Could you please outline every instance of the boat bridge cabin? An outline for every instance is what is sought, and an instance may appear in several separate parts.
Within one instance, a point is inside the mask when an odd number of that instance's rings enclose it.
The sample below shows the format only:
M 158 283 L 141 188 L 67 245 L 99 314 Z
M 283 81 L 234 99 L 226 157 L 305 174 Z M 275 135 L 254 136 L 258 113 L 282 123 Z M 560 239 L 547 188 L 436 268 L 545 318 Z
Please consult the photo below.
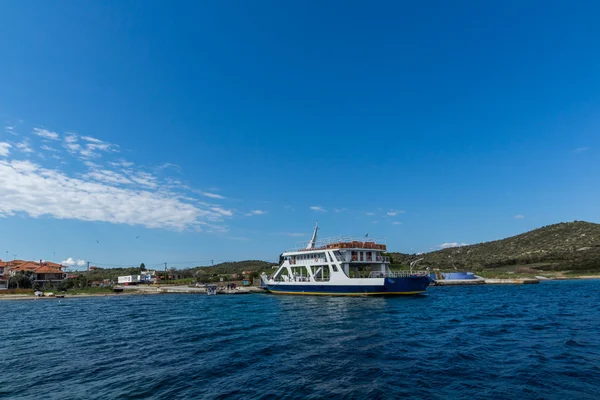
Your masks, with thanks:
M 374 239 L 369 241 L 349 240 L 331 240 L 325 239 L 326 243 L 314 244 L 313 248 L 301 248 L 284 252 L 282 267 L 275 278 L 299 280 L 304 281 L 328 281 L 330 276 L 334 276 L 339 273 L 349 278 L 366 278 L 370 276 L 390 273 L 389 267 L 390 257 L 382 255 L 386 252 L 386 245 L 376 243 Z

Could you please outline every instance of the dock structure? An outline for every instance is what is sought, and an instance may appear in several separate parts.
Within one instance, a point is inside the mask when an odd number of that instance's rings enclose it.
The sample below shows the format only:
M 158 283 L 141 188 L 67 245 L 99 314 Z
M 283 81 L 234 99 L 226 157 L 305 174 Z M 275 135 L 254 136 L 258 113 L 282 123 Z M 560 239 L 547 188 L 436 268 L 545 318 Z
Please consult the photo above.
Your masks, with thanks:
M 122 289 L 132 292 L 145 293 L 158 293 L 163 294 L 167 293 L 174 294 L 206 294 L 206 287 L 202 286 L 203 287 L 187 286 L 181 285 L 179 286 L 130 286 L 122 287 Z M 229 294 L 231 295 L 257 293 L 261 293 L 265 291 L 258 287 L 248 286 L 250 287 L 239 287 L 235 289 L 228 289 L 225 287 L 216 287 L 216 294 Z
M 537 284 L 541 281 L 540 280 L 535 278 L 516 278 L 512 279 L 485 279 L 485 283 L 488 284 Z
M 442 279 L 440 280 L 436 280 L 434 281 L 436 286 L 447 286 L 468 285 L 478 285 L 485 284 L 487 280 L 483 279 L 479 279 L 459 280 L 450 280 Z
M 537 284 L 541 281 L 536 278 L 521 278 L 499 279 L 489 279 L 476 276 L 475 279 L 454 280 L 452 279 L 438 279 L 434 280 L 434 285 L 439 286 L 460 286 L 464 285 L 499 284 Z

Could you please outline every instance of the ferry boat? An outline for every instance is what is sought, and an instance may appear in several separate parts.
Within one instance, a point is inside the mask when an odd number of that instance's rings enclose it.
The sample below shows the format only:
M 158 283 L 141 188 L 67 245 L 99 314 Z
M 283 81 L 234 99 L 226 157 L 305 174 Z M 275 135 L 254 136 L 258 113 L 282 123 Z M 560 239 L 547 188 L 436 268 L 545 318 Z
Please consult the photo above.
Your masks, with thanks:
M 346 238 L 331 238 L 317 242 L 318 223 L 308 244 L 305 248 L 286 251 L 281 255 L 282 263 L 272 277 L 262 273 L 262 286 L 271 293 L 280 294 L 309 295 L 342 295 L 346 296 L 371 295 L 413 295 L 425 292 L 431 281 L 427 271 L 391 271 L 389 257 L 383 255 L 386 251 L 386 244 L 379 244 L 376 239 L 362 238 L 358 239 Z

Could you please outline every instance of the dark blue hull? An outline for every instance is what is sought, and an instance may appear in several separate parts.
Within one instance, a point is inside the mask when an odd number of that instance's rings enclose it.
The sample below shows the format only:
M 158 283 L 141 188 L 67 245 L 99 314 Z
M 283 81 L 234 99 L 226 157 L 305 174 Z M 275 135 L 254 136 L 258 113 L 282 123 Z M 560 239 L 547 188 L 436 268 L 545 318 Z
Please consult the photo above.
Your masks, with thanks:
M 270 292 L 278 294 L 319 295 L 347 295 L 351 296 L 364 295 L 412 295 L 425 292 L 430 283 L 430 278 L 426 276 L 413 276 L 415 277 L 392 278 L 385 278 L 383 285 L 358 285 L 310 284 L 289 284 L 284 282 L 275 284 L 267 284 L 266 287 Z

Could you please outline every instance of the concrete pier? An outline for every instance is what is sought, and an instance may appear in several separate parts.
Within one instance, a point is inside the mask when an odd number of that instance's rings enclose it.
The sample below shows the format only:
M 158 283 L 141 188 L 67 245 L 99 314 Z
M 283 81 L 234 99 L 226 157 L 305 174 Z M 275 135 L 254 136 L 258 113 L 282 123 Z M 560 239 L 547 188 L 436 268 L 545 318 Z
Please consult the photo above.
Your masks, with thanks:
M 198 287 L 181 285 L 175 286 L 143 286 L 124 286 L 120 287 L 127 291 L 135 291 L 141 293 L 169 293 L 192 294 L 205 294 L 206 290 L 205 287 Z M 245 287 L 239 287 L 235 289 L 226 289 L 226 287 L 219 287 L 217 284 L 217 294 L 223 294 L 234 295 L 256 293 L 261 293 L 265 291 L 258 287 L 249 286 Z
M 531 278 L 516 278 L 512 279 L 485 279 L 485 283 L 488 284 L 537 284 L 539 283 L 539 279 Z
M 530 278 L 522 278 L 500 279 L 486 279 L 478 276 L 474 279 L 456 280 L 447 280 L 445 279 L 435 280 L 435 285 L 438 286 L 476 285 L 487 284 L 535 284 L 539 283 L 540 279 Z
M 479 285 L 484 284 L 487 282 L 483 279 L 476 279 L 454 280 L 449 280 L 443 279 L 441 280 L 435 280 L 435 285 L 437 286 L 441 286 L 474 285 Z

